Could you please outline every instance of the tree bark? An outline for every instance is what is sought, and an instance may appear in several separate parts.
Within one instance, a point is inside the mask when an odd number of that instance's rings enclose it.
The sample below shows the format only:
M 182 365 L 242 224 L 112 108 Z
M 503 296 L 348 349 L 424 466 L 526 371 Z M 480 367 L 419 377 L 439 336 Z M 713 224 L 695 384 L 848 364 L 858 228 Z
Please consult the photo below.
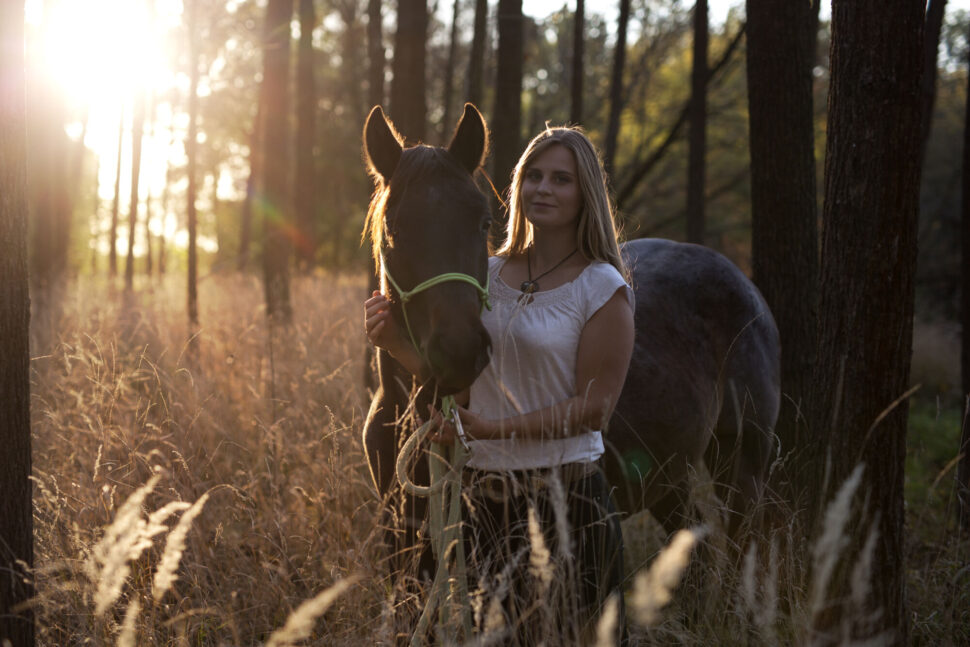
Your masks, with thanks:
M 296 240 L 296 255 L 302 270 L 307 271 L 313 266 L 316 250 L 315 210 L 317 203 L 314 146 L 316 139 L 316 114 L 317 94 L 314 76 L 312 32 L 316 22 L 313 0 L 299 0 L 300 38 L 298 48 L 297 75 L 297 123 L 295 144 L 296 152 L 296 170 L 293 190 L 295 217 L 298 224 L 298 236 Z
M 809 410 L 813 433 L 824 443 L 821 455 L 830 461 L 829 492 L 842 485 L 860 461 L 865 467 L 851 522 L 845 528 L 849 540 L 825 592 L 826 605 L 812 618 L 818 644 L 831 644 L 842 637 L 851 642 L 886 632 L 893 644 L 907 645 L 908 632 L 905 599 L 903 483 L 913 316 L 920 164 L 920 92 L 923 4 L 918 2 L 885 3 L 880 0 L 834 0 L 832 8 L 831 78 L 825 171 L 818 349 Z M 859 556 L 871 531 L 878 534 L 867 558 Z M 868 589 L 855 596 L 852 582 L 870 582 Z M 860 565 L 870 565 L 868 574 L 853 573 Z
M 623 82 L 626 52 L 626 42 L 630 9 L 630 0 L 620 0 L 616 39 L 611 76 L 609 117 L 605 141 L 604 167 L 612 182 L 623 103 Z
M 134 246 L 138 219 L 139 185 L 143 132 L 145 116 L 145 92 L 139 89 L 135 95 L 132 128 L 132 173 L 130 187 L 129 219 L 127 254 L 125 272 L 125 289 L 130 292 L 133 290 L 134 262 Z
M 186 193 L 187 205 L 188 260 L 187 277 L 187 311 L 190 327 L 194 334 L 199 322 L 197 286 L 197 210 L 196 205 L 197 191 L 198 141 L 198 95 L 200 46 L 199 42 L 198 5 L 200 0 L 188 0 L 187 28 L 189 32 L 189 62 L 190 66 L 189 109 L 189 120 L 186 146 L 188 185 Z
M 386 60 L 383 42 L 382 15 L 382 0 L 368 0 L 368 26 L 367 33 L 369 69 L 368 76 L 368 99 L 369 107 L 384 104 L 384 76 Z
M 921 132 L 921 162 L 925 161 L 926 150 L 930 133 L 936 93 L 937 65 L 939 44 L 946 5 L 946 0 L 928 0 L 924 32 L 922 94 Z
M 457 52 L 458 30 L 458 22 L 460 14 L 460 0 L 454 0 L 449 45 L 449 51 L 446 63 L 443 103 L 443 117 L 441 121 L 440 138 L 442 142 L 446 142 L 452 128 L 454 128 L 452 107 L 453 105 L 455 62 Z
M 249 145 L 249 160 L 250 170 L 246 185 L 246 194 L 241 208 L 240 219 L 240 244 L 237 259 L 237 271 L 244 271 L 249 263 L 252 231 L 253 207 L 256 195 L 260 192 L 257 187 L 262 173 L 261 158 L 263 151 L 262 135 L 263 119 L 262 93 L 261 92 L 257 102 L 257 111 L 250 134 Z
M 751 164 L 752 252 L 753 278 L 774 314 L 782 340 L 782 406 L 775 432 L 780 438 L 782 456 L 801 447 L 798 436 L 800 412 L 804 410 L 804 398 L 814 364 L 817 311 L 818 245 L 813 110 L 813 75 L 815 37 L 811 30 L 813 12 L 809 3 L 784 0 L 747 0 L 747 74 Z
M 119 219 L 120 203 L 120 184 L 122 163 L 124 128 L 124 108 L 122 104 L 119 116 L 118 143 L 116 161 L 116 170 L 114 186 L 114 196 L 112 205 L 111 220 L 109 235 L 109 274 L 112 278 L 117 275 L 117 228 Z
M 22 564 L 29 570 L 33 565 L 33 540 L 31 494 L 31 458 L 29 364 L 29 303 L 27 241 L 27 168 L 24 54 L 24 2 L 0 3 L 0 250 L 0 330 L 0 399 L 3 403 L 3 414 L 0 418 L 0 444 L 3 448 L 3 464 L 0 468 L 0 565 L 0 642 L 29 647 L 35 644 L 34 618 L 30 605 L 12 611 L 33 597 L 33 588 Z
M 467 101 L 477 106 L 481 106 L 483 99 L 484 69 L 488 0 L 475 0 L 475 12 L 473 30 L 473 38 L 471 46 L 468 70 L 468 82 L 466 94 Z
M 583 117 L 583 93 L 584 59 L 585 8 L 584 0 L 576 0 L 576 8 L 574 14 L 573 50 L 572 55 L 570 81 L 570 92 L 571 100 L 569 121 L 573 124 L 581 124 Z
M 964 403 L 961 438 L 959 452 L 961 456 L 957 470 L 958 519 L 963 530 L 970 531 L 970 421 L 968 401 L 970 394 L 970 75 L 968 75 L 962 166 L 961 237 L 961 321 L 962 325 L 961 344 L 961 366 L 962 392 Z
M 493 179 L 497 188 L 504 193 L 510 182 L 512 172 L 521 152 L 521 100 L 523 65 L 523 25 L 522 0 L 498 0 L 498 40 L 497 67 L 494 110 L 491 122 L 494 142 Z
M 263 212 L 264 238 L 263 257 L 264 289 L 268 318 L 288 324 L 292 317 L 289 278 L 289 261 L 291 253 L 291 242 L 288 237 L 287 196 L 288 171 L 287 154 L 287 126 L 289 50 L 290 36 L 289 25 L 292 12 L 292 0 L 268 0 L 264 30 L 262 97 L 264 110 L 263 147 Z
M 425 76 L 428 12 L 426 0 L 398 0 L 397 25 L 392 66 L 393 72 L 390 102 L 391 115 L 400 132 L 413 144 L 425 138 L 426 118 L 426 80 Z
M 693 53 L 689 118 L 689 148 L 687 194 L 687 242 L 704 244 L 705 234 L 705 217 L 704 213 L 705 191 L 706 121 L 706 102 L 708 71 L 707 67 L 708 45 L 708 11 L 707 0 L 697 0 L 694 10 Z

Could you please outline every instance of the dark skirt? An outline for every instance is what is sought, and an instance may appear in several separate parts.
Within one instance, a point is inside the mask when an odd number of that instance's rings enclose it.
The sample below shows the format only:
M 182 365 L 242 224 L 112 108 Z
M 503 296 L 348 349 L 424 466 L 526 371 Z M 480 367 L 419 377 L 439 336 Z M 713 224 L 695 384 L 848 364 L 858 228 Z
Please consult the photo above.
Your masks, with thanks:
M 551 469 L 504 472 L 466 470 L 463 500 L 474 613 L 480 635 L 506 633 L 502 644 L 585 644 L 596 635 L 596 625 L 612 593 L 617 598 L 614 644 L 622 632 L 624 617 L 622 590 L 622 538 L 619 519 L 610 496 L 610 487 L 597 464 L 571 464 Z

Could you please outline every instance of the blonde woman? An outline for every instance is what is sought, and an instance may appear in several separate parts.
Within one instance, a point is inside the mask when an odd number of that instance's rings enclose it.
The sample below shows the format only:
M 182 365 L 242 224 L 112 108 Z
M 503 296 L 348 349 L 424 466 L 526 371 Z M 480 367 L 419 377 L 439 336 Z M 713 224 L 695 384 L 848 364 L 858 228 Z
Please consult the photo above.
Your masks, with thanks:
M 622 610 L 622 544 L 619 525 L 599 463 L 604 451 L 602 432 L 620 395 L 633 349 L 633 293 L 627 284 L 603 168 L 593 145 L 578 128 L 547 128 L 531 141 L 514 170 L 506 241 L 489 260 L 491 311 L 484 311 L 481 319 L 492 340 L 492 360 L 459 401 L 467 403 L 459 411 L 472 456 L 466 468 L 466 516 L 472 563 L 478 568 L 483 623 L 492 602 L 501 600 L 514 640 L 531 645 L 554 629 L 567 644 L 588 638 L 610 593 L 615 593 Z M 393 325 L 385 298 L 377 293 L 365 302 L 365 328 L 370 340 L 416 372 L 420 362 L 405 335 Z M 450 423 L 440 423 L 435 442 L 454 443 L 455 430 Z

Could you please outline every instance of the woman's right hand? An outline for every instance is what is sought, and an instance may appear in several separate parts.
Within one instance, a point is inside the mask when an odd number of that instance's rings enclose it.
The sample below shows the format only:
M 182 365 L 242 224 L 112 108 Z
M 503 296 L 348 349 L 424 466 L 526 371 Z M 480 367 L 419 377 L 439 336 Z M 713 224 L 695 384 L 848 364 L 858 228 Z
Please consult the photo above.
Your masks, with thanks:
M 388 351 L 393 355 L 397 354 L 406 343 L 400 330 L 391 316 L 390 303 L 385 296 L 378 291 L 374 291 L 371 297 L 364 302 L 365 330 L 368 339 L 374 346 Z

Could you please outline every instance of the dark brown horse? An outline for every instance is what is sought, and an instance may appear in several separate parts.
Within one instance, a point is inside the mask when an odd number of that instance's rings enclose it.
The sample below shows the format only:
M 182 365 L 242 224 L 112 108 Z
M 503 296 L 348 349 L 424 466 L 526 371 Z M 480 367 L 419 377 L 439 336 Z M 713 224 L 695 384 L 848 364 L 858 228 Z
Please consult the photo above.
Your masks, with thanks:
M 379 106 L 371 111 L 364 129 L 364 155 L 377 187 L 369 210 L 367 227 L 393 318 L 402 330 L 409 330 L 423 364 L 417 381 L 382 349 L 377 354 L 379 384 L 370 407 L 364 431 L 364 446 L 373 481 L 382 497 L 397 490 L 388 511 L 389 542 L 400 566 L 407 550 L 415 545 L 415 534 L 424 518 L 425 500 L 403 495 L 392 485 L 396 458 L 413 419 L 405 414 L 411 403 L 422 416 L 434 398 L 468 388 L 487 363 L 491 342 L 480 320 L 483 287 L 487 279 L 487 236 L 491 221 L 488 203 L 472 177 L 484 159 L 487 148 L 487 131 L 484 120 L 475 108 L 467 104 L 448 148 L 424 146 L 402 147 L 402 138 L 387 121 Z M 426 281 L 450 273 L 462 273 L 468 280 L 447 280 L 404 299 L 391 282 L 407 293 Z M 414 481 L 427 483 L 427 464 L 422 459 L 415 467 Z M 430 551 L 424 551 L 421 568 L 430 572 Z
M 621 510 L 631 513 L 648 508 L 669 532 L 688 523 L 689 472 L 704 462 L 715 479 L 717 492 L 733 513 L 730 523 L 732 531 L 761 495 L 774 442 L 773 429 L 778 414 L 780 343 L 773 317 L 757 289 L 738 268 L 720 254 L 700 246 L 657 239 L 639 239 L 622 246 L 635 292 L 635 345 L 627 380 L 608 429 L 605 465 Z M 365 154 L 378 186 L 368 216 L 376 258 L 384 257 L 387 269 L 404 291 L 441 272 L 461 272 L 485 281 L 488 205 L 471 177 L 485 155 L 487 131 L 479 112 L 468 105 L 448 149 L 420 146 L 402 149 L 401 139 L 386 122 L 378 107 L 372 111 L 364 131 Z M 480 297 L 472 285 L 457 282 L 438 285 L 408 302 L 405 311 L 419 351 L 426 359 L 419 381 L 427 386 L 417 394 L 419 411 L 437 394 L 456 392 L 470 385 L 488 360 L 489 340 L 479 321 Z M 382 496 L 391 489 L 394 463 L 406 427 L 397 423 L 410 398 L 412 379 L 384 352 L 378 354 L 380 382 L 365 426 L 364 441 L 373 478 Z M 411 532 L 400 533 L 394 547 L 399 550 L 409 546 L 423 513 L 420 506 L 407 501 L 399 518 Z M 394 301 L 392 314 L 403 327 L 405 310 Z

